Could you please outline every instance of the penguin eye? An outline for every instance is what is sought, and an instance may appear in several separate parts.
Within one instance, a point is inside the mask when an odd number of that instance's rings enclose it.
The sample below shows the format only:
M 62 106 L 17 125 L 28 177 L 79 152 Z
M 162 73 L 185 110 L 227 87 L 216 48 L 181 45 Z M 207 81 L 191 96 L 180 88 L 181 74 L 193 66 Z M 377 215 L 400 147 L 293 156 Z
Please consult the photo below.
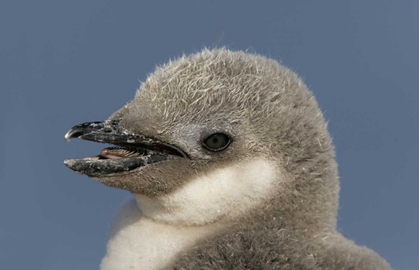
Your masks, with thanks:
M 215 152 L 224 150 L 229 145 L 231 141 L 229 137 L 226 135 L 222 133 L 216 133 L 207 137 L 203 142 L 203 146 L 207 149 Z

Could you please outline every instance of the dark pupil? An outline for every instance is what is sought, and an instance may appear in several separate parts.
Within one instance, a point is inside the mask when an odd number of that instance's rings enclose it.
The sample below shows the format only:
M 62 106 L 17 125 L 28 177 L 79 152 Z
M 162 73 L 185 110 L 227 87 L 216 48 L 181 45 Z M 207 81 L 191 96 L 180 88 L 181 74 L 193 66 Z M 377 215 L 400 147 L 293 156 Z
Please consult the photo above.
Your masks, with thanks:
M 207 138 L 204 143 L 205 143 L 206 147 L 210 149 L 211 150 L 221 150 L 225 148 L 229 142 L 229 138 L 225 135 L 220 133 L 218 134 L 214 134 Z
M 212 135 L 210 142 L 209 148 L 210 147 L 215 149 L 223 147 L 223 138 L 218 134 L 214 134 L 216 135 Z

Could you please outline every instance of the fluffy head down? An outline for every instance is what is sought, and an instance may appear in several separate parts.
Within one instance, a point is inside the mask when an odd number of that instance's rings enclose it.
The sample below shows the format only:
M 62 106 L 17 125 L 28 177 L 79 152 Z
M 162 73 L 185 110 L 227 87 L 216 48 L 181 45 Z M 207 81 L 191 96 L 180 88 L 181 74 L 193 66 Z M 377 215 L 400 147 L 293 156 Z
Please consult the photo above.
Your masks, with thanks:
M 192 55 L 183 57 L 157 68 L 141 86 L 134 100 L 112 116 L 111 119 L 121 119 L 121 125 L 129 131 L 153 137 L 177 146 L 187 153 L 191 159 L 164 163 L 148 166 L 144 170 L 115 179 L 110 178 L 99 180 L 113 186 L 128 189 L 134 193 L 154 198 L 168 196 L 195 179 L 202 177 L 219 168 L 235 163 L 247 164 L 256 158 L 275 163 L 279 172 L 275 195 L 265 201 L 264 208 L 271 209 L 269 218 L 283 218 L 284 222 L 315 223 L 334 227 L 337 208 L 338 183 L 333 148 L 327 131 L 326 124 L 314 98 L 296 74 L 274 61 L 258 55 L 218 49 L 205 51 Z M 215 153 L 205 150 L 201 145 L 202 139 L 214 132 L 223 132 L 230 135 L 233 141 L 229 148 L 219 153 Z M 280 175 L 286 176 L 282 180 Z
M 315 100 L 297 75 L 275 61 L 258 55 L 217 49 L 182 57 L 156 69 L 141 86 L 134 100 L 112 116 L 128 132 L 145 135 L 176 146 L 187 154 L 190 159 L 179 159 L 152 164 L 122 175 L 103 177 L 98 180 L 108 185 L 129 190 L 135 195 L 138 207 L 132 206 L 139 213 L 130 218 L 123 213 L 122 224 L 118 224 L 108 244 L 108 253 L 102 265 L 106 269 L 114 269 L 116 265 L 135 265 L 139 268 L 158 269 L 175 264 L 175 269 L 228 269 L 232 268 L 255 269 L 389 269 L 387 263 L 370 250 L 358 247 L 335 231 L 338 193 L 338 180 L 334 152 L 324 119 Z M 211 152 L 202 147 L 202 140 L 214 132 L 223 132 L 232 138 L 231 146 L 220 152 Z M 157 227 L 164 233 L 156 232 Z

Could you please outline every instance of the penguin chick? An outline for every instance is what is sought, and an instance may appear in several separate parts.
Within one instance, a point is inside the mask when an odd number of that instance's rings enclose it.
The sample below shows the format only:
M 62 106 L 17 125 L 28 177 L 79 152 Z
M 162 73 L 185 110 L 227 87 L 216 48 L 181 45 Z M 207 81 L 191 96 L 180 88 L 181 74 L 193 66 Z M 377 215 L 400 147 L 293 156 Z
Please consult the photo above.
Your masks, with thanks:
M 102 122 L 90 122 L 75 126 L 64 136 L 68 140 L 76 138 L 115 145 L 104 149 L 98 156 L 64 161 L 69 168 L 109 186 L 129 190 L 135 197 L 124 205 L 114 223 L 107 246 L 107 253 L 101 264 L 101 269 L 367 269 L 391 269 L 387 262 L 368 248 L 358 246 L 336 231 L 339 186 L 334 151 L 325 121 L 315 99 L 298 76 L 277 62 L 258 55 L 232 51 L 222 48 L 185 56 L 157 68 L 141 86 L 133 101 Z

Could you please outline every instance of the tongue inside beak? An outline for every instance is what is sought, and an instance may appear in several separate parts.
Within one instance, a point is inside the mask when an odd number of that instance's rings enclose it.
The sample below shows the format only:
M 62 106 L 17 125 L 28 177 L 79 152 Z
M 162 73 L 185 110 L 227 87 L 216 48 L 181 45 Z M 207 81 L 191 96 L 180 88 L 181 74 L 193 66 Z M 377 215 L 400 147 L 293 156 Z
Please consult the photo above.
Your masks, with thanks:
M 126 149 L 122 148 L 110 147 L 111 148 L 106 148 L 101 151 L 100 156 L 101 157 L 107 159 L 112 159 L 131 158 L 136 157 L 143 156 L 148 154 L 148 151 L 144 149 Z

